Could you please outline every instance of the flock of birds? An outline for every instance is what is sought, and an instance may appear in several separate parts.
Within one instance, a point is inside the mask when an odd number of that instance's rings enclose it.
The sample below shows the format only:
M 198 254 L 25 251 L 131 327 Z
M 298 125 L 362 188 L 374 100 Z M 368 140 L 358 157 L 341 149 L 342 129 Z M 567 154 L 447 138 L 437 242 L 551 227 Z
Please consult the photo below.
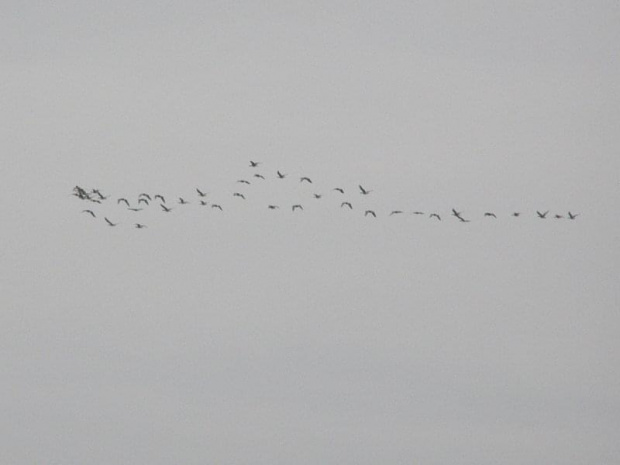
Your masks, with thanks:
M 125 206 L 128 211 L 139 212 L 146 208 L 151 208 L 157 205 L 162 213 L 170 213 L 176 208 L 171 205 L 162 194 L 139 193 L 136 203 L 132 205 L 126 197 L 116 198 L 116 204 Z M 98 189 L 88 189 L 78 186 L 74 186 L 72 195 L 83 201 L 95 204 L 101 204 L 109 199 L 110 195 L 105 195 Z M 219 203 L 214 203 L 207 200 L 209 194 L 199 188 L 195 188 L 198 205 L 222 212 L 225 208 Z M 335 187 L 330 190 L 336 195 L 341 195 L 340 208 L 354 210 L 353 203 L 348 199 L 341 197 L 346 195 L 343 187 Z M 257 171 L 262 163 L 250 160 L 249 167 L 253 169 L 252 176 L 257 182 L 265 182 L 267 177 Z M 410 214 L 426 216 L 430 219 L 441 221 L 443 216 L 436 212 L 414 211 Z M 461 222 L 466 223 L 472 221 L 463 216 L 463 212 L 452 209 L 449 215 Z M 579 214 L 568 211 L 566 215 L 560 214 L 553 214 L 552 218 L 575 220 Z M 359 184 L 355 190 L 357 195 L 367 196 L 374 192 Z M 95 219 L 99 218 L 94 207 L 82 209 L 82 213 L 89 215 Z M 238 192 L 244 190 L 242 189 L 232 192 L 232 197 L 242 200 L 246 200 L 247 192 Z M 378 218 L 375 210 L 362 208 L 365 217 Z M 299 184 L 313 185 L 313 180 L 305 175 L 299 178 Z M 193 202 L 183 197 L 178 197 L 176 204 L 180 206 L 185 206 Z M 300 212 L 305 209 L 301 203 L 290 205 L 291 212 Z M 254 182 L 247 179 L 240 179 L 235 182 L 241 186 L 249 186 Z M 275 179 L 282 180 L 286 179 L 288 175 L 276 169 Z M 549 211 L 536 211 L 537 218 L 548 219 Z M 111 228 L 120 224 L 104 216 L 103 219 Z M 484 212 L 483 217 L 497 219 L 496 213 L 490 211 Z M 270 210 L 280 210 L 280 205 L 267 203 L 266 208 Z M 391 210 L 387 216 L 405 214 L 404 210 Z M 147 227 L 145 223 L 135 222 L 133 226 L 139 230 Z M 312 193 L 312 198 L 316 200 L 323 199 L 324 193 Z M 511 217 L 520 217 L 522 212 L 512 212 Z

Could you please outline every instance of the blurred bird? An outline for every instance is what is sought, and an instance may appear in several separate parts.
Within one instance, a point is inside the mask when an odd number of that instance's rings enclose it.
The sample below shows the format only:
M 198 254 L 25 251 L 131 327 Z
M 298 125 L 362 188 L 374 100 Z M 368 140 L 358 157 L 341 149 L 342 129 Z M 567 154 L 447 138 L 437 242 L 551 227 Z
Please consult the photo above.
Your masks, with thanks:
M 215 208 L 221 210 L 219 211 L 223 211 L 222 207 L 218 204 L 213 204 L 212 203 L 211 208 Z
M 321 199 L 322 197 L 322 195 L 320 194 L 315 194 L 317 193 L 313 194 L 314 198 L 317 199 Z
M 119 203 L 123 202 L 128 206 L 126 207 L 130 207 L 130 205 L 127 199 L 123 198 L 119 198 L 117 201 L 117 204 L 121 204 Z
M 342 202 L 341 204 L 341 208 L 345 206 L 349 207 L 349 209 L 352 209 L 353 208 L 351 203 L 349 202 Z
M 184 205 L 191 203 L 187 201 L 184 198 L 180 197 L 179 196 L 178 203 Z
M 241 183 L 250 185 L 251 183 L 249 181 L 245 180 L 241 179 L 243 180 L 238 180 L 237 183 Z
M 372 192 L 372 190 L 368 190 L 363 187 L 360 185 L 358 186 L 360 190 L 362 195 L 367 195 Z
M 486 217 L 490 217 L 497 218 L 495 214 L 491 212 L 485 212 L 484 215 Z
M 436 218 L 436 219 L 441 221 L 441 217 L 437 214 L 435 213 L 431 213 L 429 216 L 429 218 Z
M 337 187 L 332 190 L 337 191 L 341 193 L 342 194 L 344 194 L 344 189 Z
M 166 203 L 165 199 L 162 195 L 158 194 L 153 197 L 156 199 L 160 199 L 162 203 Z
M 264 180 L 266 178 L 262 175 L 257 173 L 258 174 L 254 174 L 254 177 L 259 178 Z
M 300 209 L 303 210 L 303 206 L 298 204 L 292 206 L 292 209 L 293 213 L 296 209 Z
M 286 174 L 282 173 L 279 171 L 277 171 L 277 174 L 278 178 L 283 179 L 287 176 Z
M 138 200 L 138 204 L 142 203 L 146 203 L 144 204 L 149 205 L 149 201 L 145 198 L 139 198 Z
M 574 220 L 578 215 L 579 217 L 579 214 L 574 214 L 569 211 L 568 214 L 570 220 Z
M 279 209 L 280 207 L 276 205 L 268 205 L 268 209 L 275 210 L 275 209 Z
M 164 212 L 170 212 L 173 208 L 169 207 L 171 208 L 164 206 L 166 205 L 160 204 L 160 206 Z
M 312 180 L 310 178 L 306 177 L 301 177 L 300 180 L 300 182 L 304 182 L 305 181 L 309 183 L 312 183 Z
M 114 223 L 110 221 L 107 217 L 104 217 L 104 218 L 108 225 L 112 227 L 117 226 L 118 223 Z
M 146 226 L 142 224 L 138 223 L 135 223 L 135 228 L 139 229 L 146 228 Z
M 233 196 L 239 197 L 245 200 L 245 196 L 243 194 L 235 192 L 234 194 L 233 192 Z
M 550 212 L 548 211 L 547 211 L 543 213 L 542 213 L 538 211 L 536 211 L 537 214 L 539 218 L 544 219 L 546 218 L 546 215 Z
M 150 196 L 149 195 L 145 193 L 141 193 L 140 195 L 139 193 L 139 197 L 144 197 L 148 199 L 149 201 L 152 200 Z
M 258 162 L 250 160 L 250 167 L 258 167 L 261 163 L 262 162 Z
M 389 216 L 395 215 L 397 214 L 401 214 L 404 212 L 399 210 L 395 210 L 391 212 Z
M 91 210 L 86 209 L 88 210 L 84 210 L 81 212 L 88 213 L 93 217 L 96 218 L 96 217 L 95 213 Z
M 195 189 L 196 191 L 200 197 L 206 197 L 207 195 L 207 193 L 202 192 L 200 189 L 196 188 Z
M 374 211 L 370 210 L 367 210 L 366 209 L 364 217 L 365 216 L 371 215 L 376 218 L 376 215 Z

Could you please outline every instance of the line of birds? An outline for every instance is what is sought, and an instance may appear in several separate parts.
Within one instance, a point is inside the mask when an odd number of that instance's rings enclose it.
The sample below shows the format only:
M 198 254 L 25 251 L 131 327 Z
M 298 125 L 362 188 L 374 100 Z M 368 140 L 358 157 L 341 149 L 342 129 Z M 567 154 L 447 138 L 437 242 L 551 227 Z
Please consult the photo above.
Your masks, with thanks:
M 168 205 L 165 197 L 161 194 L 139 193 L 136 206 L 132 206 L 126 197 L 117 198 L 116 205 L 124 204 L 129 211 L 138 212 L 149 206 L 157 201 L 162 212 L 169 213 L 175 209 Z M 103 195 L 99 189 L 87 190 L 77 185 L 73 189 L 72 195 L 84 201 L 101 204 L 111 196 Z M 222 205 L 217 203 L 211 203 L 205 200 L 209 194 L 199 188 L 195 188 L 200 206 L 208 206 L 212 209 L 223 211 Z M 472 221 L 463 216 L 462 212 L 452 209 L 451 215 L 461 222 L 466 223 Z M 569 211 L 566 216 L 559 214 L 554 215 L 555 220 L 566 218 L 574 220 L 580 215 Z M 359 195 L 367 196 L 374 191 L 358 184 Z M 299 177 L 299 183 L 313 184 L 312 179 L 306 176 Z M 346 200 L 341 202 L 340 207 L 353 210 L 353 204 Z M 536 211 L 537 218 L 546 219 L 550 211 Z M 377 218 L 375 210 L 367 209 L 363 211 L 365 217 L 371 216 Z M 245 193 L 234 191 L 232 196 L 246 201 Z M 291 206 L 292 212 L 305 210 L 302 204 L 295 204 Z M 442 220 L 441 216 L 435 212 L 428 213 L 429 219 Z M 182 206 L 192 203 L 182 197 L 178 197 L 177 203 Z M 276 169 L 276 179 L 285 179 L 288 175 Z M 85 209 L 81 211 L 97 219 L 97 214 L 91 209 Z M 335 187 L 331 190 L 344 196 L 345 190 L 341 187 Z M 484 217 L 497 219 L 497 215 L 493 212 L 484 212 Z M 119 225 L 104 216 L 105 221 L 111 228 Z M 253 168 L 257 168 L 263 163 L 251 160 L 249 166 Z M 388 216 L 404 214 L 404 210 L 392 210 Z M 248 179 L 239 179 L 236 183 L 246 185 L 252 184 Z M 134 228 L 141 229 L 148 227 L 142 223 L 134 223 Z M 279 205 L 268 204 L 267 209 L 272 210 L 280 209 Z M 259 173 L 254 173 L 253 177 L 259 179 L 266 180 L 265 176 Z M 313 198 L 318 200 L 322 198 L 324 194 L 314 193 Z M 427 215 L 422 211 L 412 211 L 413 215 Z M 511 217 L 521 217 L 521 212 L 512 212 Z

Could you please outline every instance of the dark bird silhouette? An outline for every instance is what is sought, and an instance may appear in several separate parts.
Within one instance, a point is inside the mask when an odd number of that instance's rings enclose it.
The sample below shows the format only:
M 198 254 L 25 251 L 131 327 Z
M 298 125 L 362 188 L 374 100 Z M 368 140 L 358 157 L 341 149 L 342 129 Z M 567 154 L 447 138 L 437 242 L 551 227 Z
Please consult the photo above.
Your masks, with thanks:
M 577 216 L 579 216 L 579 214 L 574 214 L 569 211 L 568 214 L 570 220 L 572 220 L 576 219 Z
M 150 196 L 149 195 L 145 193 L 141 193 L 140 195 L 139 193 L 139 197 L 144 197 L 148 199 L 149 201 L 152 200 Z
M 293 213 L 296 209 L 300 209 L 303 210 L 303 206 L 298 204 L 292 206 L 292 209 Z
M 279 171 L 277 171 L 277 174 L 278 178 L 283 179 L 287 176 L 286 174 L 282 173 Z
M 162 195 L 158 194 L 153 197 L 156 199 L 161 199 L 159 200 L 163 203 L 166 203 L 165 199 Z
M 546 215 L 550 212 L 548 211 L 547 211 L 543 213 L 542 213 L 538 211 L 536 211 L 537 214 L 539 218 L 544 219 L 546 218 Z
M 135 223 L 135 228 L 140 229 L 145 228 L 147 227 L 143 224 L 137 223 Z
M 484 215 L 486 217 L 490 217 L 497 218 L 495 214 L 491 212 L 485 212 Z
M 555 217 L 553 218 L 558 219 L 562 219 L 565 217 L 562 215 L 557 214 L 553 216 Z
M 253 177 L 259 178 L 264 180 L 266 178 L 262 175 L 257 173 L 253 175 L 255 176 Z
M 251 183 L 249 181 L 245 180 L 238 180 L 237 183 L 241 183 L 250 185 Z
M 279 206 L 275 205 L 268 205 L 268 209 L 275 210 L 275 209 L 279 209 Z
M 420 211 L 416 211 L 412 212 L 412 214 L 417 215 L 421 215 L 425 214 L 424 212 Z
M 145 198 L 140 198 L 139 197 L 138 204 L 142 203 L 146 203 L 144 204 L 149 205 L 149 201 Z
M 518 217 L 520 216 L 520 212 L 513 212 L 512 216 L 514 217 Z
M 95 213 L 91 210 L 90 210 L 86 209 L 88 210 L 84 210 L 81 212 L 89 213 L 92 217 L 96 218 L 96 217 Z
M 110 221 L 107 217 L 104 217 L 104 218 L 108 225 L 112 227 L 117 226 L 118 223 L 114 223 Z
M 100 204 L 102 203 L 101 200 L 97 199 L 95 199 L 89 198 L 91 199 L 87 199 L 94 203 Z
M 258 167 L 261 163 L 262 162 L 258 162 L 250 160 L 250 167 Z
M 99 189 L 93 189 L 92 192 L 94 194 L 99 195 L 97 196 L 101 199 L 99 200 L 104 200 L 108 198 L 108 196 L 103 196 Z
M 128 210 L 136 212 L 141 211 L 142 211 L 142 208 L 137 208 L 129 207 Z
M 304 182 L 305 181 L 309 183 L 312 183 L 312 180 L 310 178 L 306 177 L 301 177 L 300 180 L 300 182 Z
M 187 201 L 181 197 L 179 197 L 178 202 L 178 203 L 183 205 L 191 203 Z
M 372 192 L 372 190 L 368 190 L 363 187 L 363 186 L 360 185 L 358 186 L 362 195 L 367 195 Z
M 429 218 L 434 218 L 432 217 L 436 218 L 436 219 L 441 221 L 441 217 L 437 214 L 435 213 L 431 213 L 429 216 Z
M 196 191 L 200 197 L 206 197 L 207 195 L 207 193 L 202 192 L 200 189 L 196 188 L 195 189 Z
M 321 199 L 322 197 L 322 195 L 320 194 L 315 194 L 317 193 L 313 194 L 314 198 L 317 199 Z
M 234 195 L 233 196 L 239 197 L 245 200 L 245 196 L 243 194 L 236 192 L 232 194 Z
M 215 208 L 221 210 L 219 211 L 223 211 L 222 207 L 218 204 L 213 204 L 212 203 L 211 208 Z
M 376 213 L 374 211 L 370 210 L 366 210 L 364 216 L 372 215 L 372 216 L 376 218 Z
M 126 207 L 130 207 L 130 205 L 127 199 L 123 198 L 119 198 L 117 201 L 117 204 L 121 204 L 119 203 L 123 202 L 128 206 Z
M 208 204 L 208 202 L 203 200 L 200 200 L 200 205 L 203 206 L 207 206 Z
M 344 194 L 344 189 L 338 187 L 333 189 L 335 191 L 341 192 L 339 193 Z
M 353 208 L 351 203 L 349 202 L 342 202 L 341 204 L 341 208 L 345 206 L 348 206 L 350 210 L 351 209 Z
M 169 212 L 174 208 L 168 207 L 164 206 L 166 205 L 160 204 L 160 206 L 164 212 Z
M 395 215 L 397 214 L 401 214 L 404 212 L 399 210 L 395 210 L 391 212 L 389 216 Z

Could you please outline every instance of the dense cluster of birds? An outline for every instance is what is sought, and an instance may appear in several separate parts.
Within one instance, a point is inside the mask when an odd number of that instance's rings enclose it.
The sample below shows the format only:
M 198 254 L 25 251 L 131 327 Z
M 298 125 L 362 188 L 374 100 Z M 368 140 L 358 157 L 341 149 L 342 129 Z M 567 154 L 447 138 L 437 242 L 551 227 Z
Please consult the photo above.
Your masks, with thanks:
M 174 202 L 159 193 L 152 194 L 143 192 L 139 194 L 133 205 L 126 197 L 115 198 L 117 206 L 124 206 L 128 211 L 139 212 L 147 208 L 158 208 L 163 213 L 170 213 L 178 207 L 171 205 L 185 206 L 196 202 L 180 196 Z M 83 201 L 94 204 L 88 208 L 83 209 L 82 213 L 90 216 L 95 219 L 100 218 L 94 205 L 101 204 L 109 200 L 110 195 L 104 195 L 99 188 L 88 189 L 75 185 L 71 195 Z M 352 195 L 365 197 L 374 192 L 359 184 L 351 192 L 341 187 L 332 187 L 329 193 L 340 198 L 337 203 L 343 209 L 352 211 L 356 202 L 352 201 Z M 250 160 L 249 165 L 252 181 L 245 179 L 240 179 L 235 182 L 241 187 L 229 193 L 233 199 L 246 200 L 246 195 L 251 195 L 251 192 L 243 191 L 242 186 L 250 186 L 254 182 L 265 182 L 269 177 L 258 172 L 261 162 Z M 220 203 L 213 203 L 206 199 L 210 195 L 203 189 L 195 187 L 195 193 L 197 204 L 202 207 L 209 207 L 216 211 L 223 212 L 225 207 Z M 550 218 L 575 220 L 579 214 L 569 211 L 565 214 L 556 213 L 549 216 L 550 211 L 535 211 L 535 215 L 540 219 Z M 441 221 L 446 215 L 435 212 L 413 211 L 409 214 L 424 216 L 432 220 Z M 471 222 L 471 218 L 466 218 L 462 212 L 452 209 L 448 215 L 463 223 Z M 377 211 L 363 207 L 360 210 L 365 217 L 378 218 Z M 282 180 L 289 178 L 288 174 L 277 169 L 271 179 Z M 304 206 L 300 203 L 285 206 L 293 212 L 303 212 Z M 307 176 L 301 176 L 297 183 L 313 185 L 312 179 Z M 386 212 L 386 216 L 402 215 L 408 212 L 399 209 Z M 121 224 L 105 216 L 102 218 L 108 226 L 113 227 Z M 324 193 L 313 192 L 309 198 L 318 201 L 324 197 Z M 489 211 L 483 213 L 483 218 L 497 219 L 497 213 Z M 269 210 L 278 210 L 282 207 L 278 204 L 268 204 L 264 207 Z M 147 228 L 146 224 L 134 221 L 133 226 L 138 229 Z M 522 216 L 521 212 L 513 212 L 509 215 L 515 218 Z

